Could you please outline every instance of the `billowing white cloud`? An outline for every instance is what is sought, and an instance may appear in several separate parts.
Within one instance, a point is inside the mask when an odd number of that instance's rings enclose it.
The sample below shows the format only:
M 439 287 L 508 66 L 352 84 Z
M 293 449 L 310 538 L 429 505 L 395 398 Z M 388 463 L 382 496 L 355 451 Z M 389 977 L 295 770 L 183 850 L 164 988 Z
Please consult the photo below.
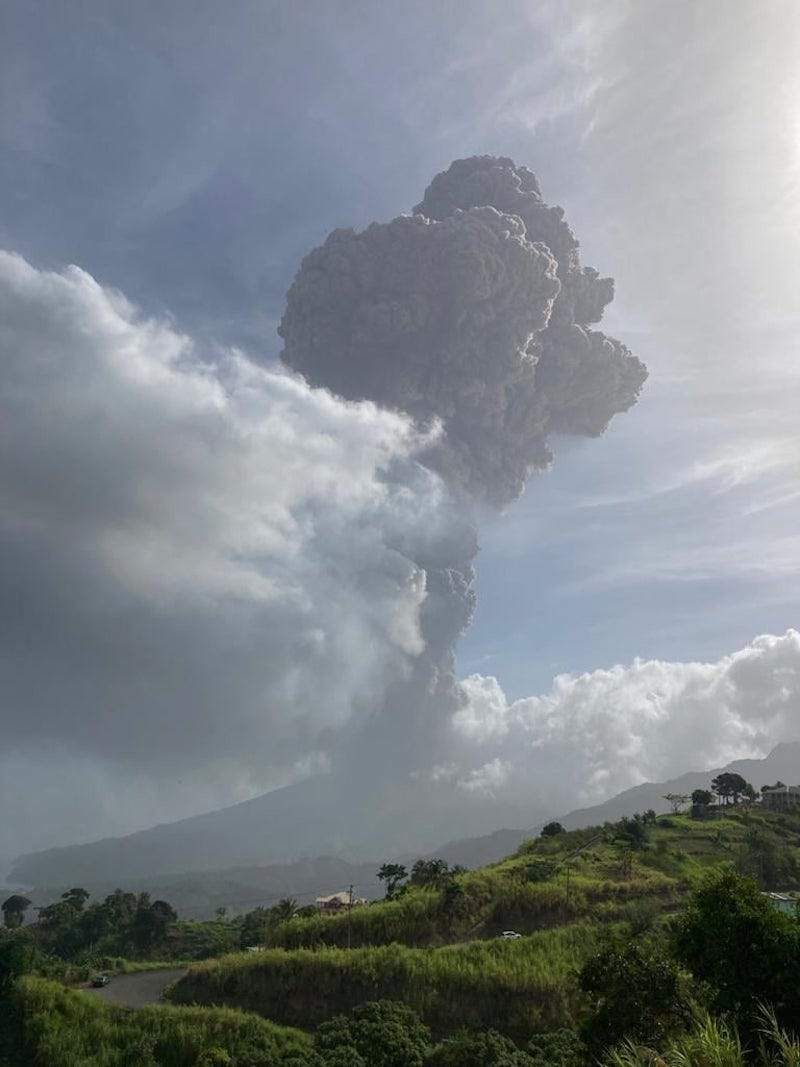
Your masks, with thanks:
M 496 757 L 473 769 L 464 776 L 456 780 L 457 786 L 465 791 L 482 794 L 494 798 L 496 794 L 508 780 L 511 772 L 511 763 Z
M 167 323 L 143 319 L 130 304 L 73 266 L 60 273 L 38 271 L 17 255 L 0 254 L 0 531 L 4 761 L 26 759 L 23 754 L 55 743 L 108 766 L 120 782 L 127 772 L 149 793 L 148 775 L 204 782 L 197 799 L 228 800 L 303 773 L 311 752 L 317 769 L 339 730 L 371 712 L 389 685 L 405 677 L 424 648 L 419 616 L 427 597 L 425 569 L 418 563 L 457 527 L 440 480 L 413 460 L 421 441 L 410 420 L 367 403 L 347 403 L 282 371 L 260 368 L 237 351 L 205 352 Z
M 557 676 L 547 694 L 509 701 L 496 678 L 474 674 L 462 682 L 469 702 L 453 716 L 454 743 L 460 746 L 460 762 L 449 766 L 450 779 L 467 783 L 488 781 L 493 794 L 539 805 L 548 810 L 563 810 L 601 800 L 612 793 L 646 780 L 661 780 L 693 769 L 702 770 L 738 757 L 765 755 L 775 742 L 800 737 L 800 632 L 791 629 L 781 636 L 762 635 L 740 650 L 710 663 L 635 660 L 632 664 L 582 674 Z

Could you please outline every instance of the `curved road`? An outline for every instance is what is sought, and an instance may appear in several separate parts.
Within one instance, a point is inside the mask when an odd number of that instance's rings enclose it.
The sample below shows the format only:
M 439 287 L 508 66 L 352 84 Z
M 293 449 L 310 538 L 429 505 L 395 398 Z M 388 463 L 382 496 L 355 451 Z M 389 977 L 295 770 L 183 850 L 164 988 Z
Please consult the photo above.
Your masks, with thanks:
M 108 985 L 100 988 L 89 987 L 86 991 L 110 1004 L 132 1008 L 138 1008 L 154 1003 L 158 1003 L 165 988 L 186 974 L 186 968 L 146 971 L 112 977 Z

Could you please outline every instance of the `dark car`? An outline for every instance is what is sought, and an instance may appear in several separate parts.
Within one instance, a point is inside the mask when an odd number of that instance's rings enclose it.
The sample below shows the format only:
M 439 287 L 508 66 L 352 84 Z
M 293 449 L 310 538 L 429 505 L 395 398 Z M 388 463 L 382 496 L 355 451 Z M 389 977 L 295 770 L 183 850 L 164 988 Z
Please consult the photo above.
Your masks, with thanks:
M 106 986 L 110 980 L 108 975 L 104 974 L 98 974 L 93 977 L 91 983 L 93 987 L 98 988 Z

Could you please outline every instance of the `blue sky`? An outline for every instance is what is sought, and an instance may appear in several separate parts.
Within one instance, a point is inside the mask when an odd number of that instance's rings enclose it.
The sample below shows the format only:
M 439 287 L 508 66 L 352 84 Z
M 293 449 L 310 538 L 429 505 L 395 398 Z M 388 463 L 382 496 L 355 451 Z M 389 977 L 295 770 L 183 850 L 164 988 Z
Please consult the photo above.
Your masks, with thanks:
M 546 691 L 556 673 L 589 671 L 642 657 L 670 661 L 716 660 L 764 633 L 780 634 L 797 623 L 800 594 L 800 471 L 798 325 L 800 138 L 800 15 L 793 1 L 659 0 L 600 3 L 469 0 L 435 3 L 314 2 L 26 2 L 5 4 L 0 37 L 0 246 L 49 271 L 74 262 L 100 282 L 208 344 L 237 345 L 266 364 L 280 352 L 276 330 L 286 291 L 302 256 L 336 226 L 361 226 L 411 209 L 432 176 L 455 158 L 480 153 L 507 154 L 536 172 L 548 201 L 563 204 L 587 263 L 616 278 L 616 298 L 603 323 L 649 365 L 650 376 L 636 409 L 616 419 L 603 439 L 556 442 L 553 470 L 530 481 L 522 501 L 481 525 L 477 616 L 459 649 L 460 672 L 496 676 L 510 699 Z
M 212 4 L 17 4 L 5 9 L 1 243 L 44 268 L 74 262 L 154 313 L 170 313 L 178 326 L 274 359 L 280 347 L 275 331 L 286 289 L 303 254 L 333 228 L 387 218 L 415 204 L 431 175 L 455 158 L 481 151 L 509 155 L 535 170 L 549 199 L 562 204 L 582 243 L 584 260 L 617 278 L 617 295 L 608 327 L 648 363 L 652 373 L 637 410 L 616 421 L 602 442 L 563 442 L 553 471 L 531 483 L 524 500 L 482 534 L 478 614 L 460 652 L 463 669 L 492 669 L 519 695 L 545 686 L 554 671 L 590 668 L 642 655 L 666 658 L 715 657 L 761 630 L 781 630 L 796 620 L 797 576 L 763 558 L 743 565 L 748 543 L 777 539 L 789 550 L 800 502 L 770 483 L 795 478 L 799 461 L 793 425 L 774 426 L 772 404 L 788 411 L 797 399 L 797 177 L 800 164 L 800 86 L 788 65 L 798 26 L 793 5 L 659 4 L 467 3 L 454 4 L 260 3 Z M 765 392 L 765 420 L 727 418 L 731 400 L 757 389 Z M 753 464 L 738 482 L 732 468 L 777 433 L 789 455 Z M 668 579 L 632 565 L 645 549 L 651 560 L 671 557 Z M 727 548 L 737 557 L 697 569 L 693 552 Z M 730 460 L 698 481 L 694 470 L 723 454 Z M 743 515 L 765 493 L 774 500 L 767 512 Z M 601 575 L 622 567 L 626 576 L 610 584 Z M 758 371 L 777 377 L 772 395 Z

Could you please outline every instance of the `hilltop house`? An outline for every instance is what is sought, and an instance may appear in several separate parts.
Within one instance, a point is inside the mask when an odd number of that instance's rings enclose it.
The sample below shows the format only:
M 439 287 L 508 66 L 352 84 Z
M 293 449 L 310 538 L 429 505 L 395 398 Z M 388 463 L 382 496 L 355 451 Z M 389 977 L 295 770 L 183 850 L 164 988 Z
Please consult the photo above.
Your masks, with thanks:
M 316 904 L 321 913 L 335 913 L 344 910 L 350 906 L 354 907 L 366 905 L 368 903 L 366 899 L 353 896 L 352 900 L 349 891 L 342 891 L 331 895 L 316 897 Z
M 800 785 L 794 786 L 778 786 L 762 789 L 762 807 L 772 811 L 790 811 L 800 809 Z
M 775 892 L 765 892 L 762 895 L 769 900 L 770 904 L 777 910 L 783 913 L 793 915 L 797 913 L 798 898 L 792 894 Z

